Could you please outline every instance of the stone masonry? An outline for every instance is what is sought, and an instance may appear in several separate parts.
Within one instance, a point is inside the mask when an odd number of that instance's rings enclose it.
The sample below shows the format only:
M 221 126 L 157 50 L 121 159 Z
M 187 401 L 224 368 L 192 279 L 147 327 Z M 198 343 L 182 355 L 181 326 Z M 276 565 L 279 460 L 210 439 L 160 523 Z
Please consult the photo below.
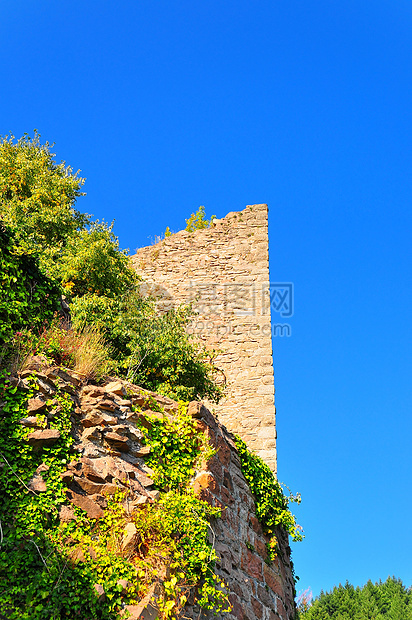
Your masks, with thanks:
M 139 249 L 132 258 L 135 269 L 144 279 L 143 292 L 160 298 L 162 307 L 166 309 L 180 303 L 191 302 L 198 314 L 189 329 L 208 346 L 219 351 L 216 361 L 226 385 L 226 395 L 217 406 L 210 403 L 222 422 L 232 432 L 236 433 L 276 471 L 276 440 L 272 346 L 272 333 L 270 309 L 270 288 L 268 254 L 268 209 L 266 204 L 249 205 L 242 211 L 229 213 L 225 218 L 214 221 L 211 227 L 193 232 L 181 231 L 162 240 L 155 245 Z
M 215 549 L 219 558 L 216 567 L 217 572 L 227 585 L 232 609 L 229 613 L 218 615 L 217 620 L 294 620 L 296 611 L 294 601 L 295 589 L 288 536 L 282 527 L 278 527 L 275 533 L 278 544 L 278 552 L 274 562 L 268 562 L 267 545 L 268 541 L 256 516 L 256 508 L 253 496 L 241 470 L 240 460 L 232 436 L 201 403 L 191 402 L 188 410 L 198 421 L 198 428 L 208 436 L 210 444 L 217 449 L 216 455 L 197 473 L 193 483 L 195 491 L 203 499 L 213 505 L 222 507 L 222 517 L 213 523 Z M 211 619 L 213 615 L 190 607 L 185 609 L 185 616 L 196 620 Z

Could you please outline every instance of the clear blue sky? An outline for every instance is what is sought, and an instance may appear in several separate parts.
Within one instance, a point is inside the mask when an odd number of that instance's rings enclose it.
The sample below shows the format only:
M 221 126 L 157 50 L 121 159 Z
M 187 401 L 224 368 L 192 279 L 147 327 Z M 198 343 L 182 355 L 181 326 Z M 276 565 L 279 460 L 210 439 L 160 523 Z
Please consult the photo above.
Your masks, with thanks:
M 252 203 L 267 202 L 270 208 L 270 264 L 272 280 L 295 282 L 295 305 L 291 338 L 274 338 L 274 348 L 280 479 L 302 494 L 303 502 L 296 512 L 306 532 L 306 541 L 292 546 L 300 590 L 310 586 L 315 594 L 347 579 L 356 585 L 393 575 L 412 585 L 411 486 L 411 378 L 412 6 L 408 0 L 297 0 L 207 0 L 52 1 L 2 0 L 0 10 L 0 134 L 40 131 L 42 139 L 57 143 L 54 151 L 87 178 L 86 194 L 77 207 L 109 221 L 114 219 L 121 246 L 134 250 L 170 226 L 174 231 L 185 227 L 184 219 L 201 204 L 218 217 Z

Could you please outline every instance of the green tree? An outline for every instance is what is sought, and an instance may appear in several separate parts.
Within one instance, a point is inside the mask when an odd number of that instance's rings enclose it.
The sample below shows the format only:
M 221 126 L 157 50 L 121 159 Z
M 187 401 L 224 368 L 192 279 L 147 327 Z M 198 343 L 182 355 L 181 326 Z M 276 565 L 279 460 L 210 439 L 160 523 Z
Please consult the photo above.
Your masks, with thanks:
M 41 266 L 49 269 L 69 238 L 74 232 L 85 228 L 90 219 L 88 215 L 80 212 L 74 207 L 77 197 L 84 195 L 81 190 L 84 180 L 63 162 L 59 164 L 55 162 L 55 156 L 50 150 L 51 146 L 48 142 L 41 146 L 39 135 L 36 131 L 33 139 L 26 134 L 16 142 L 14 135 L 3 137 L 0 142 L 0 217 L 14 232 L 17 239 L 26 252 L 35 254 L 39 257 Z
M 11 231 L 0 223 L 0 344 L 8 342 L 16 332 L 25 328 L 30 325 L 36 328 L 41 326 L 43 322 L 51 319 L 54 311 L 58 308 L 60 300 L 60 291 L 54 282 L 42 273 L 39 268 L 37 259 L 33 256 L 26 253 L 24 249 L 15 239 Z
M 412 591 L 404 586 L 401 580 L 390 576 L 384 583 L 380 581 L 374 584 L 370 581 L 362 588 L 355 588 L 347 582 L 344 586 L 340 585 L 328 593 L 321 592 L 306 612 L 301 610 L 298 617 L 302 620 L 410 620 L 412 608 Z
M 123 294 L 134 287 L 138 280 L 137 276 L 130 264 L 130 260 L 127 251 L 120 250 L 118 238 L 112 233 L 113 223 L 109 227 L 103 222 L 93 222 L 89 230 L 76 231 L 68 239 L 59 261 L 55 268 L 56 275 L 61 281 L 66 294 L 72 297 L 77 296 L 82 296 L 89 293 L 111 297 Z
M 41 271 L 54 279 L 69 298 L 75 328 L 81 330 L 91 324 L 100 327 L 110 345 L 119 372 L 144 386 L 178 398 L 208 397 L 217 400 L 222 392 L 217 383 L 212 357 L 203 346 L 195 343 L 185 331 L 190 319 L 190 310 L 182 307 L 165 314 L 158 313 L 154 300 L 143 300 L 138 293 L 138 278 L 131 266 L 127 251 L 121 250 L 112 226 L 95 220 L 75 208 L 76 199 L 82 195 L 81 188 L 84 182 L 68 165 L 56 163 L 49 144 L 41 145 L 39 136 L 36 132 L 33 139 L 26 135 L 16 141 L 13 135 L 0 140 L 0 217 L 12 230 L 22 254 L 38 258 L 40 270 L 36 276 L 39 281 Z M 195 230 L 209 225 L 202 206 L 188 221 L 188 226 Z M 12 318 L 13 308 L 4 303 L 3 308 L 9 313 L 5 318 L 10 333 L 21 323 Z M 44 313 L 34 304 L 39 317 L 48 317 L 50 302 L 44 302 Z M 36 328 L 39 322 L 35 318 L 25 326 Z M 19 308 L 32 302 L 26 295 Z M 31 321 L 30 311 L 25 318 Z M 10 282 L 16 277 L 13 271 Z

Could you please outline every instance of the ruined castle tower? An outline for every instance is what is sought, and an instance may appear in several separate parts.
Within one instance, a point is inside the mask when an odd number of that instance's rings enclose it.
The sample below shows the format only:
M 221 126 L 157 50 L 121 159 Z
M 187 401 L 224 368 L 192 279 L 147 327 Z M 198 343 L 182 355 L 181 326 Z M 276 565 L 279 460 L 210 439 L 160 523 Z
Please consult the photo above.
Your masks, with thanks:
M 209 408 L 216 412 L 221 422 L 232 432 L 239 434 L 249 447 L 262 457 L 272 470 L 276 472 L 276 438 L 270 302 L 270 287 L 268 253 L 268 209 L 266 204 L 249 205 L 241 212 L 231 212 L 224 219 L 214 221 L 211 227 L 193 232 L 182 231 L 172 235 L 151 246 L 142 248 L 132 257 L 135 269 L 145 280 L 144 290 L 148 293 L 160 296 L 164 307 L 171 307 L 176 304 L 191 302 L 198 313 L 191 326 L 193 333 L 207 345 L 219 350 L 216 362 L 226 382 L 225 396 L 218 405 L 208 404 Z

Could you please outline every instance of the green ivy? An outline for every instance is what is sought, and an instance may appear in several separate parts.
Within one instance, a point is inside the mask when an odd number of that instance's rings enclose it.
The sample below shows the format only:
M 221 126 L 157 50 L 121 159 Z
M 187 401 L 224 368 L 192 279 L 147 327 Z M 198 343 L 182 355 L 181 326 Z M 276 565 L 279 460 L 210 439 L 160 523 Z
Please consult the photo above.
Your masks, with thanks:
M 126 525 L 130 520 L 123 507 L 124 496 L 120 495 L 108 500 L 108 507 L 100 520 L 90 519 L 80 508 L 75 508 L 76 519 L 68 524 L 58 521 L 58 508 L 67 501 L 61 475 L 71 457 L 73 399 L 60 388 L 47 403 L 47 411 L 52 414 L 48 426 L 60 430 L 60 439 L 52 446 L 35 452 L 26 439 L 31 430 L 19 423 L 27 415 L 26 402 L 37 393 L 38 384 L 34 374 L 26 383 L 26 389 L 17 388 L 15 380 L 4 373 L 0 376 L 0 519 L 3 539 L 0 545 L 0 614 L 12 620 L 55 620 L 80 618 L 84 620 L 116 620 L 124 603 L 136 604 L 148 591 L 149 586 L 162 576 L 163 594 L 158 601 L 160 617 L 165 620 L 177 618 L 191 591 L 195 588 L 195 600 L 202 607 L 215 613 L 227 611 L 227 595 L 222 582 L 214 573 L 215 553 L 209 539 L 210 520 L 220 515 L 220 510 L 212 507 L 195 496 L 188 486 L 198 459 L 212 454 L 204 435 L 198 432 L 195 423 L 187 413 L 187 404 L 181 403 L 176 418 L 148 416 L 153 426 L 146 434 L 154 452 L 150 462 L 156 473 L 158 486 L 164 485 L 158 502 L 141 506 L 132 516 L 139 536 L 134 552 L 126 558 L 120 551 Z M 30 490 L 30 482 L 38 466 L 43 463 L 49 469 L 41 473 L 47 485 L 47 491 L 39 493 Z M 95 588 L 96 583 L 104 588 L 105 598 L 99 602 Z M 119 579 L 125 579 L 131 584 L 125 595 L 118 583 Z M 46 426 L 46 415 L 38 414 L 37 419 L 40 426 Z
M 70 417 L 74 406 L 72 399 L 64 392 L 58 391 L 48 403 L 54 414 L 49 426 L 60 431 L 60 438 L 52 447 L 44 447 L 37 452 L 28 444 L 27 437 L 31 430 L 20 424 L 20 420 L 27 416 L 26 401 L 36 393 L 36 381 L 33 375 L 26 390 L 18 389 L 6 374 L 0 375 L 0 400 L 2 404 L 0 422 L 0 520 L 2 525 L 3 539 L 0 548 L 0 614 L 12 620 L 43 620 L 79 617 L 85 619 L 107 620 L 116 618 L 117 613 L 113 615 L 113 605 L 109 602 L 99 603 L 94 588 L 99 576 L 94 566 L 75 564 L 69 561 L 66 547 L 58 544 L 57 534 L 59 530 L 58 507 L 66 502 L 65 489 L 60 476 L 70 458 L 71 447 L 73 442 Z M 49 469 L 41 474 L 47 484 L 47 490 L 41 493 L 30 491 L 30 482 L 38 466 L 43 463 Z M 37 415 L 39 423 L 45 422 L 45 416 Z M 88 520 L 88 528 L 94 528 L 94 520 Z M 113 588 L 119 598 L 118 588 Z
M 285 496 L 279 483 L 266 463 L 258 456 L 250 452 L 243 440 L 236 436 L 235 442 L 240 458 L 242 472 L 254 496 L 256 504 L 256 515 L 262 525 L 264 532 L 271 536 L 268 546 L 269 559 L 273 560 L 277 552 L 277 543 L 274 533 L 276 526 L 282 526 L 295 542 L 303 540 L 302 528 L 296 523 L 296 519 L 289 509 L 289 501 Z M 300 502 L 300 495 L 295 498 L 290 496 L 290 500 Z
M 214 452 L 208 444 L 206 436 L 197 430 L 196 423 L 188 413 L 188 404 L 180 400 L 178 412 L 172 416 L 165 415 L 161 416 L 143 413 L 149 423 L 146 427 L 143 423 L 140 426 L 146 441 L 151 446 L 152 452 L 147 464 L 154 470 L 154 481 L 158 489 L 176 489 L 186 485 L 195 472 L 196 464 L 200 456 L 206 460 L 212 456 Z

